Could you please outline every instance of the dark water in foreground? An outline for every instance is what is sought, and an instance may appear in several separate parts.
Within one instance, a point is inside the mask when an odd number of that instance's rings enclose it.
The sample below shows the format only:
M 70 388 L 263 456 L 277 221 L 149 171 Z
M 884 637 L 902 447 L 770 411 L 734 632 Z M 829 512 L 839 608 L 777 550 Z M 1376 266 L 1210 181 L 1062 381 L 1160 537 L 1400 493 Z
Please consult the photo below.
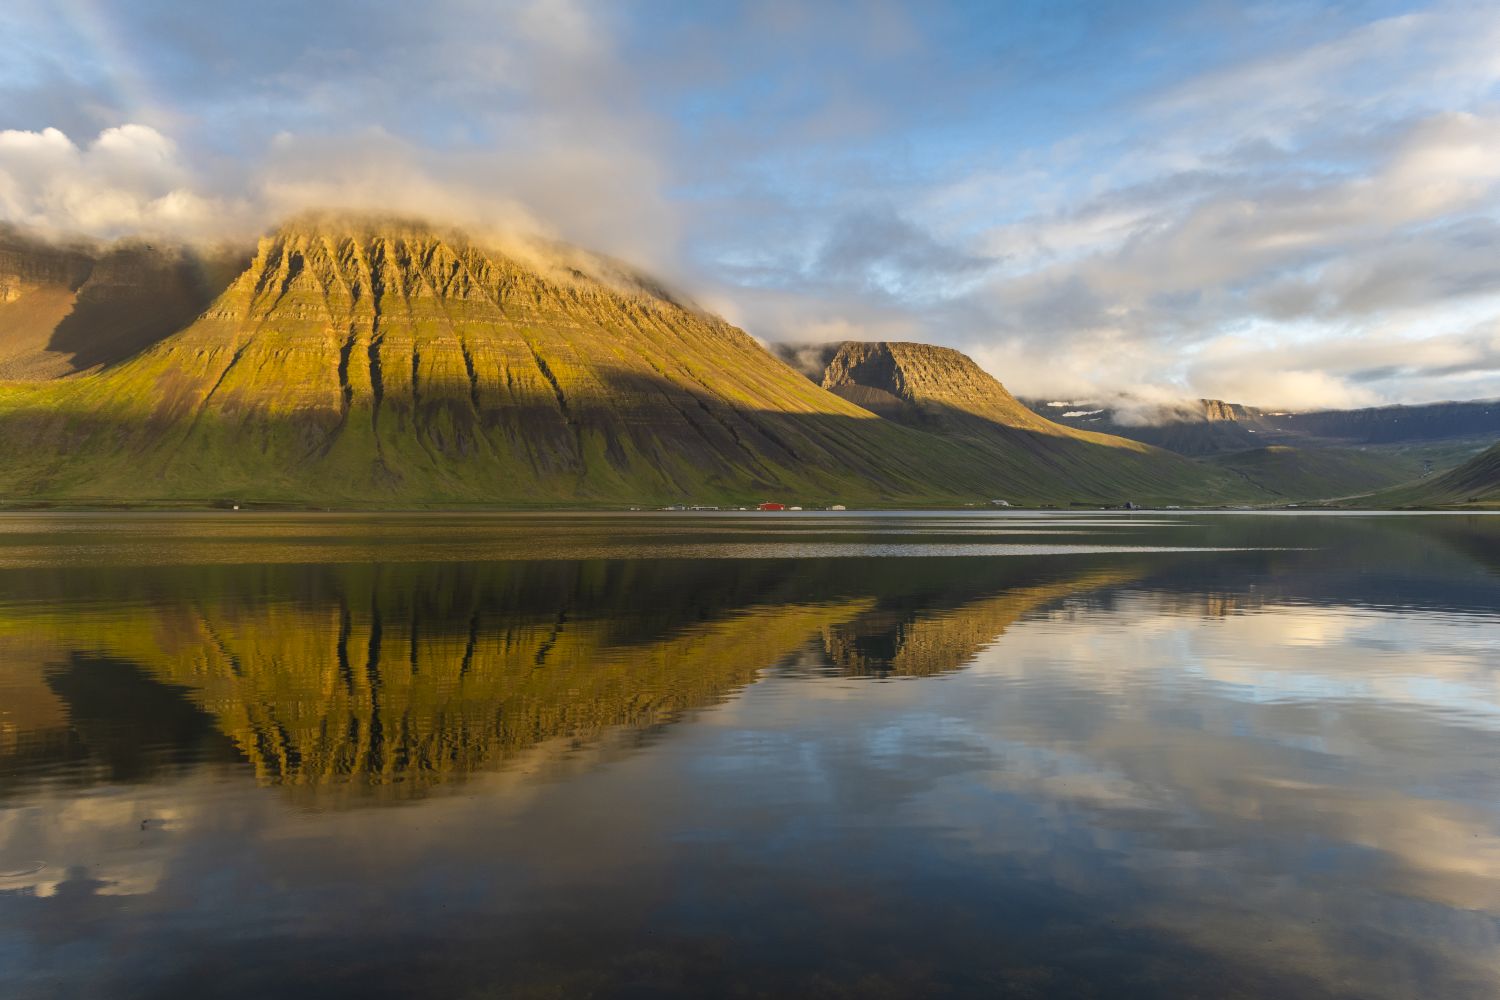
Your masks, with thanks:
M 657 996 L 1492 997 L 1500 993 L 1500 517 L 1106 514 L 384 517 L 222 515 L 0 517 L 0 996 L 17 997 Z

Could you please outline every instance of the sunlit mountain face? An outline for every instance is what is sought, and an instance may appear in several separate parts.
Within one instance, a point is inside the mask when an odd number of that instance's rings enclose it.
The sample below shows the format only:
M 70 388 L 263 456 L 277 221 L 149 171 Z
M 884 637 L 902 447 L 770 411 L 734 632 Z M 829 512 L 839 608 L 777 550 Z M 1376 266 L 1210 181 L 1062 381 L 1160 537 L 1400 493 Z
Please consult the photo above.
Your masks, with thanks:
M 1500 777 L 1492 763 L 1500 733 L 1495 627 L 1500 610 L 1500 523 L 1481 515 L 743 515 L 326 517 L 226 514 L 198 516 L 36 515 L 6 519 L 0 542 L 0 912 L 15 993 L 162 994 L 211 975 L 221 996 L 354 990 L 382 996 L 429 988 L 526 992 L 812 990 L 830 974 L 867 992 L 1060 991 L 1079 996 L 1164 995 L 1186 980 L 1217 982 L 1232 996 L 1485 996 L 1500 985 Z
M 39 243 L 0 246 L 0 504 L 265 502 L 339 507 L 488 505 L 509 506 L 746 505 L 770 494 L 792 494 L 806 504 L 959 502 L 1005 494 L 1013 502 L 1268 499 L 1272 495 L 1240 478 L 1122 438 L 1074 431 L 1036 416 L 957 351 L 936 352 L 921 369 L 935 405 L 963 419 L 919 428 L 885 418 L 799 375 L 743 332 L 617 261 L 566 246 L 497 243 L 429 222 L 359 214 L 314 213 L 285 224 L 260 241 L 249 261 L 136 247 L 89 255 Z

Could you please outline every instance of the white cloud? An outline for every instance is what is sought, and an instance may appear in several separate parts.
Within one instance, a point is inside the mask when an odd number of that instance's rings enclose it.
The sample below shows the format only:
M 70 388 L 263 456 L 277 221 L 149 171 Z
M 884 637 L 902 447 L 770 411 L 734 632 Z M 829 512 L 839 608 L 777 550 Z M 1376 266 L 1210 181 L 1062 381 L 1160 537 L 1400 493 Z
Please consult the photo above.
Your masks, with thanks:
M 1500 73 L 1500 18 L 1491 4 L 1445 3 L 1426 10 L 1371 21 L 1328 39 L 1280 47 L 1264 55 L 1203 73 L 1172 86 L 1147 107 L 1148 114 L 1160 123 L 1192 123 L 1191 130 L 1173 134 L 1190 141 L 1184 144 L 1169 143 L 1191 159 L 1204 149 L 1256 136 L 1278 142 L 1297 141 L 1307 127 L 1356 126 L 1372 117 L 1387 118 L 1420 114 L 1434 107 L 1452 107 L 1484 98 Z
M 173 108 L 146 107 L 148 123 L 110 127 L 93 139 L 52 128 L 7 132 L 0 144 L 0 218 L 50 232 L 113 236 L 138 230 L 191 236 L 254 232 L 306 208 L 352 208 L 419 215 L 473 227 L 537 230 L 668 272 L 678 267 L 679 216 L 664 192 L 670 185 L 660 124 L 641 104 L 635 74 L 617 53 L 618 35 L 610 10 L 564 0 L 518 0 L 502 12 L 464 0 L 452 0 L 436 9 L 393 10 L 376 17 L 360 4 L 330 4 L 308 11 L 301 41 L 288 43 L 282 18 L 263 11 L 234 16 L 143 7 L 132 17 L 107 17 L 105 36 L 150 29 L 150 43 L 174 54 L 152 69 L 119 65 L 133 49 L 117 45 L 105 54 L 116 76 L 173 75 Z M 224 66 L 242 68 L 228 89 Z
M 1342 409 L 1378 405 L 1381 401 L 1379 394 L 1349 384 L 1344 380 L 1328 372 L 1279 368 L 1247 367 L 1242 365 L 1235 368 L 1215 367 L 1196 371 L 1191 379 L 1194 388 L 1208 398 L 1228 399 L 1232 401 L 1253 400 L 1259 406 L 1282 409 Z M 1263 358 L 1257 355 L 1252 364 L 1259 365 Z
M 1462 345 L 1472 371 L 1494 370 L 1491 355 L 1473 348 L 1473 335 L 1452 333 L 1476 303 L 1500 317 L 1500 221 L 1500 114 L 1444 111 L 1389 127 L 1375 157 L 1346 159 L 1342 170 L 1208 173 L 1113 190 L 1056 217 L 1023 219 L 985 233 L 986 246 L 1008 253 L 1003 270 L 979 292 L 994 325 L 968 332 L 976 353 L 1015 388 L 1034 396 L 1168 385 L 1185 392 L 1277 406 L 1370 404 L 1415 393 L 1451 399 L 1430 359 L 1442 344 Z M 1217 363 L 1233 343 L 1233 363 Z
M 171 140 L 147 125 L 127 124 L 106 130 L 82 147 L 57 129 L 0 131 L 0 217 L 44 233 L 60 235 L 85 234 L 108 237 L 130 234 L 168 233 L 187 236 L 215 236 L 244 227 L 249 209 L 243 200 L 219 198 L 195 189 L 189 171 Z

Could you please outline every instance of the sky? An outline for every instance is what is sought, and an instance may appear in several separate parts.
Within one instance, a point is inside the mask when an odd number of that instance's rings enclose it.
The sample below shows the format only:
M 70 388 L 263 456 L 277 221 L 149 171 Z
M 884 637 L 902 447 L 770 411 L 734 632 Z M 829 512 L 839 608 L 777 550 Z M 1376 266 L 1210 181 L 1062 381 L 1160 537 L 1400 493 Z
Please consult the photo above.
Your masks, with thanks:
M 565 0 L 184 4 L 170 0 L 8 0 L 0 9 L 0 219 L 54 235 L 245 238 L 304 208 L 380 209 L 490 230 L 537 230 L 641 265 L 764 341 L 914 339 L 963 349 L 1019 394 L 1059 399 L 1214 397 L 1273 407 L 1334 407 L 1500 396 L 1500 3 L 1000 2 L 624 2 Z

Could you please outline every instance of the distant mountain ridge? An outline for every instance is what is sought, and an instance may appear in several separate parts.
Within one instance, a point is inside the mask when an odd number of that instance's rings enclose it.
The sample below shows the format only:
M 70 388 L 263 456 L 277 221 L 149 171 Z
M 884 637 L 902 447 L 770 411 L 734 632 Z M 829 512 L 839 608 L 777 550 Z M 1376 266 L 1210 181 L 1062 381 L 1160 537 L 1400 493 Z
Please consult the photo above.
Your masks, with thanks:
M 1086 401 L 1030 399 L 1026 404 L 1039 414 L 1069 426 L 1120 435 L 1190 455 L 1209 455 L 1276 444 L 1299 444 L 1319 446 L 1356 446 L 1500 438 L 1500 400 L 1460 401 L 1341 410 L 1281 411 L 1210 399 L 1189 400 L 1165 404 L 1127 401 L 1125 406 Z

